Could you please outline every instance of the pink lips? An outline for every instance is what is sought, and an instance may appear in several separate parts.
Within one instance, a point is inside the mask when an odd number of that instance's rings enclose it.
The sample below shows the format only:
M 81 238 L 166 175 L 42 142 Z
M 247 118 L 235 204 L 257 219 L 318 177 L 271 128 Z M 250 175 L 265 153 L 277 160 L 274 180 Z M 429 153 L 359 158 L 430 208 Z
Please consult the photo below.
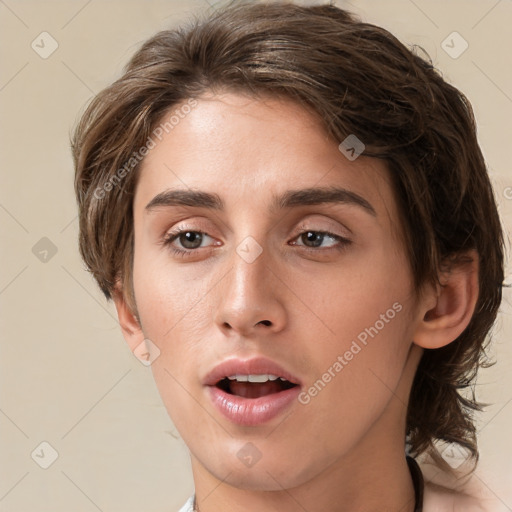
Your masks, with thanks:
M 248 360 L 229 359 L 214 368 L 203 380 L 203 384 L 208 387 L 208 394 L 214 406 L 219 412 L 233 423 L 248 426 L 255 426 L 268 422 L 289 408 L 300 392 L 301 384 L 299 379 L 276 363 L 268 359 L 260 357 Z M 239 374 L 245 375 L 254 374 L 271 374 L 285 379 L 297 385 L 289 389 L 256 398 L 246 398 L 231 394 L 216 386 L 218 382 L 227 377 Z

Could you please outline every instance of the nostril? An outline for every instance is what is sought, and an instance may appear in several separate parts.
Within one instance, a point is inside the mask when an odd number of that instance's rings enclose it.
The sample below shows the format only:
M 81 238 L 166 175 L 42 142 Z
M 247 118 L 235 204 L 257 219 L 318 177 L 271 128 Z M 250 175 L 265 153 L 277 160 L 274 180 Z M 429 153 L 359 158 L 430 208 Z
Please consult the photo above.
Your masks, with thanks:
M 261 321 L 257 323 L 262 323 L 267 326 L 271 325 L 271 322 L 268 320 L 263 320 L 265 321 Z

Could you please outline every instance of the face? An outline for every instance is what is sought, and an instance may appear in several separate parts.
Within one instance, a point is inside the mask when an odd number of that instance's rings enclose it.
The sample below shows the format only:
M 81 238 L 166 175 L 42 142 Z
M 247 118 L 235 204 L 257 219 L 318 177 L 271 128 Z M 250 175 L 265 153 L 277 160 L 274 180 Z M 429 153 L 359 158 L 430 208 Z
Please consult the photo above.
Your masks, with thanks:
M 156 143 L 143 162 L 134 202 L 135 246 L 133 276 L 135 298 L 143 335 L 161 350 L 151 367 L 160 393 L 171 418 L 192 454 L 193 465 L 228 483 L 246 489 L 273 490 L 301 485 L 348 457 L 383 416 L 402 375 L 413 335 L 413 288 L 411 272 L 401 240 L 399 215 L 385 163 L 363 156 L 350 161 L 324 131 L 318 119 L 294 103 L 276 98 L 257 100 L 233 93 L 200 97 L 196 106 Z

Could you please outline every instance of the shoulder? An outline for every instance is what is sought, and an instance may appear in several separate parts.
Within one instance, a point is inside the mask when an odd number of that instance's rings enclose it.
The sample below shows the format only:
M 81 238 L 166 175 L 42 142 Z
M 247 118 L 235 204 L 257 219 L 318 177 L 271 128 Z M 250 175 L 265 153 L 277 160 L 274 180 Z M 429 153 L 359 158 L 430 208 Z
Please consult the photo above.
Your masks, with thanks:
M 418 460 L 425 482 L 424 493 L 423 512 L 504 512 L 509 510 L 480 479 L 477 471 L 468 474 L 467 468 L 456 470 L 452 473 L 446 472 L 430 460 Z
M 191 496 L 190 496 L 186 503 L 182 506 L 178 512 L 194 512 L 193 503 L 194 505 L 194 495 L 193 495 Z
M 459 490 L 453 490 L 442 485 L 434 484 L 426 481 L 425 486 L 423 512 L 497 512 L 496 508 L 490 508 L 489 504 L 485 505 L 480 497 L 473 496 Z

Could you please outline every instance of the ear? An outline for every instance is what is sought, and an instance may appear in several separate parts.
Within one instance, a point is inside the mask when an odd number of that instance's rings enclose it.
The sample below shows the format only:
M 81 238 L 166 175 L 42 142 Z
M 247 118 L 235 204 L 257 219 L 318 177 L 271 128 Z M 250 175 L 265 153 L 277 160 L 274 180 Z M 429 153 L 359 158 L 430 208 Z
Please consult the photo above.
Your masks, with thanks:
M 456 339 L 467 327 L 474 313 L 479 293 L 479 259 L 476 251 L 472 250 L 464 254 L 460 260 L 449 264 L 449 268 L 441 272 L 438 286 L 429 288 L 420 301 L 420 320 L 413 338 L 415 344 L 426 349 L 435 349 L 447 345 Z
M 127 302 L 122 292 L 119 287 L 116 287 L 112 296 L 117 312 L 119 321 L 123 335 L 132 352 L 144 341 L 144 335 L 138 319 Z

